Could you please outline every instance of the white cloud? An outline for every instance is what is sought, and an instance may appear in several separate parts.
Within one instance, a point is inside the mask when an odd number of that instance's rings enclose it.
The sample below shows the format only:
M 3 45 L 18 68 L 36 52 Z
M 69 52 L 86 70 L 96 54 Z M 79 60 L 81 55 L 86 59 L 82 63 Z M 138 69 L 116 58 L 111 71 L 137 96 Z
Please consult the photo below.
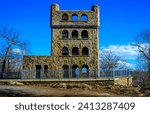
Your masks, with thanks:
M 22 55 L 26 54 L 26 51 L 24 50 L 22 50 L 18 48 L 14 48 L 13 50 L 12 48 L 12 53 L 17 54 L 24 54 Z
M 102 52 L 103 51 L 111 51 L 116 54 L 122 57 L 124 58 L 122 59 L 129 60 L 135 60 L 138 56 L 138 51 L 137 47 L 129 45 L 111 45 L 107 47 L 101 47 L 100 51 Z
M 126 66 L 125 67 L 132 69 L 134 69 L 135 68 L 135 64 L 123 61 L 120 61 L 118 62 L 121 66 L 122 64 Z
M 21 52 L 21 50 L 17 48 L 16 48 L 11 51 L 16 54 L 22 53 Z
M 136 64 L 136 60 L 139 55 L 138 48 L 135 46 L 133 46 L 128 44 L 126 45 L 110 45 L 107 47 L 102 47 L 100 48 L 100 52 L 105 51 L 110 51 L 117 55 L 121 56 L 125 61 L 119 61 L 120 64 L 124 64 L 127 68 L 135 69 Z

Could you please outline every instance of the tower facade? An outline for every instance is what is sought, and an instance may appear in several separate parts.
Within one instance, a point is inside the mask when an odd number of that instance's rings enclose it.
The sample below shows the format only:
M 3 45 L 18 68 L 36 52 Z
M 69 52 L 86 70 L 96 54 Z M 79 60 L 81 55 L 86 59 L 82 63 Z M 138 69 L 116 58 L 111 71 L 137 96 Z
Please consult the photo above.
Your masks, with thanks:
M 99 65 L 99 40 L 98 42 L 99 36 L 99 28 L 100 24 L 99 13 L 99 6 L 96 5 L 92 6 L 91 12 L 86 10 L 84 11 L 71 10 L 73 11 L 64 10 L 60 10 L 59 5 L 55 4 L 51 5 L 51 17 L 50 22 L 52 39 L 51 52 L 52 52 L 51 56 L 24 56 L 24 70 L 30 69 L 37 70 L 33 78 L 41 77 L 41 75 L 44 77 L 51 78 L 56 77 L 51 75 L 54 74 L 50 71 L 60 71 L 57 75 L 62 78 L 84 78 L 95 77 L 99 77 L 99 71 L 98 73 Z M 44 70 L 43 71 L 47 70 L 47 74 L 46 75 L 40 71 Z

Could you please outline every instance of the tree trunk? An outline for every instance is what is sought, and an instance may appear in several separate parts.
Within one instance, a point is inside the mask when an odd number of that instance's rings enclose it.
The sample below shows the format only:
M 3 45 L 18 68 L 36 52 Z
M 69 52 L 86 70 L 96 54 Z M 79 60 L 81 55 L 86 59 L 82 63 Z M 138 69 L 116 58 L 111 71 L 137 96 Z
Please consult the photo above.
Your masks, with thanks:
M 3 61 L 1 72 L 1 74 L 0 78 L 3 79 L 5 77 L 3 77 L 5 69 L 6 61 L 10 51 L 11 45 L 9 45 L 9 47 L 7 49 L 4 60 Z
M 149 68 L 145 76 L 145 81 L 150 81 L 150 68 Z

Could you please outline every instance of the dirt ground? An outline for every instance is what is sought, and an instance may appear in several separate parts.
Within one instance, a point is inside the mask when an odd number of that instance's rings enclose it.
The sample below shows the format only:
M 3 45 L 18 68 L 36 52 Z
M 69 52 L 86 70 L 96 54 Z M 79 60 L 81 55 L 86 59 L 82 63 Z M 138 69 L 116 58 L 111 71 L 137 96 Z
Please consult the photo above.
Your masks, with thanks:
M 50 84 L 44 84 L 38 85 L 32 84 L 28 85 L 17 82 L 9 82 L 8 84 L 0 83 L 0 96 L 3 97 L 43 97 L 41 96 L 46 97 L 137 97 L 146 96 L 150 96 L 150 94 L 146 95 L 140 92 L 140 89 L 136 87 L 130 87 L 118 86 L 114 86 L 110 85 L 106 86 L 93 85 L 93 86 L 87 84 L 81 83 L 83 84 L 70 84 L 68 85 L 64 83 Z

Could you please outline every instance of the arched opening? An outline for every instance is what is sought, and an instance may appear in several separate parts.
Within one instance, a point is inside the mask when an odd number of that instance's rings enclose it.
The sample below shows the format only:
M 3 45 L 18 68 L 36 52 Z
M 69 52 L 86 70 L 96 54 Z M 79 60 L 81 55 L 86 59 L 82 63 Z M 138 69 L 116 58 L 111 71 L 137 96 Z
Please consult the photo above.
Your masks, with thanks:
M 42 70 L 41 72 L 42 68 L 41 65 L 36 65 L 36 79 L 41 79 L 42 77 L 41 78 Z
M 63 72 L 63 78 L 69 78 L 69 66 L 68 65 L 64 65 L 62 66 Z
M 81 21 L 88 21 L 88 16 L 86 14 L 82 14 L 81 17 Z
M 72 17 L 72 21 L 78 21 L 78 15 L 77 14 L 73 14 Z
M 84 39 L 88 39 L 88 31 L 84 30 L 83 30 L 81 34 L 81 37 Z
M 62 20 L 68 20 L 68 13 L 67 15 L 66 13 L 62 15 Z
M 62 55 L 69 55 L 69 51 L 67 47 L 63 47 L 62 50 Z
M 89 51 L 87 47 L 83 47 L 82 50 L 82 55 L 89 55 Z
M 79 51 L 77 47 L 74 47 L 72 50 L 72 55 L 79 55 Z
M 72 33 L 72 38 L 74 39 L 78 38 L 78 31 L 77 30 L 73 30 Z
M 76 64 L 72 66 L 72 78 L 79 78 L 79 71 L 78 64 L 77 66 Z
M 88 78 L 89 76 L 89 69 L 88 65 L 83 65 L 82 68 L 82 78 Z
M 69 37 L 69 34 L 67 30 L 63 30 L 62 33 L 62 38 L 64 39 Z

